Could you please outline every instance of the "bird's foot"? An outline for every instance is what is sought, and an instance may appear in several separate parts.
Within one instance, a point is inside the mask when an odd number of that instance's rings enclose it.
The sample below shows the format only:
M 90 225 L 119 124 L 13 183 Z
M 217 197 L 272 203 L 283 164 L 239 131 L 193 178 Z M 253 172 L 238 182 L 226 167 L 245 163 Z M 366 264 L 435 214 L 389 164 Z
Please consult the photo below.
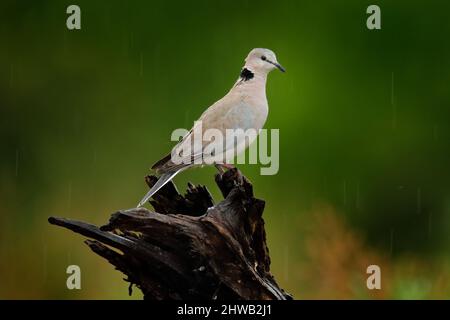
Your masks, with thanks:
M 233 169 L 236 167 L 234 165 L 228 164 L 224 164 L 226 163 L 220 164 L 216 163 L 215 166 L 219 172 L 221 176 L 222 175 L 228 170 Z

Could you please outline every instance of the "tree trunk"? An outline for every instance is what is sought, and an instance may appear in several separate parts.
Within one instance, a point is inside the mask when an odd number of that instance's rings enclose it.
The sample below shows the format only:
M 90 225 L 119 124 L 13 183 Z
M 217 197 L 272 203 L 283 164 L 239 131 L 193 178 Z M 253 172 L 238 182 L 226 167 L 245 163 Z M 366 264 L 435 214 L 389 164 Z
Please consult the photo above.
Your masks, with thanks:
M 291 299 L 292 297 L 279 287 L 270 272 L 270 259 L 266 242 L 266 236 L 262 217 L 265 201 L 254 198 L 252 184 L 235 168 L 221 175 L 217 174 L 215 179 L 225 199 L 216 205 L 206 187 L 189 185 L 185 196 L 180 195 L 172 182 L 161 189 L 151 202 L 156 212 L 150 211 L 144 208 L 136 208 L 117 212 L 112 215 L 108 224 L 99 228 L 93 225 L 63 218 L 49 217 L 49 223 L 61 226 L 92 239 L 84 241 L 93 251 L 107 260 L 128 277 L 126 281 L 130 282 L 130 291 L 133 284 L 142 290 L 145 299 L 246 299 Z M 154 176 L 147 176 L 146 181 L 150 188 L 158 179 Z

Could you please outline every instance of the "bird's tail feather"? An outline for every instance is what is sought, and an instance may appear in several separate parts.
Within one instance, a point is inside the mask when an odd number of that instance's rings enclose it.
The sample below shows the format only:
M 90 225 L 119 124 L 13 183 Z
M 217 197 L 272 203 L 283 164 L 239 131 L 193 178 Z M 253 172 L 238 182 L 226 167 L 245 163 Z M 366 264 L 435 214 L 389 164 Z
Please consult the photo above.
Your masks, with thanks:
M 140 202 L 137 207 L 141 207 L 157 192 L 177 174 L 182 170 L 177 170 L 177 171 L 165 173 L 160 176 L 158 180 Z

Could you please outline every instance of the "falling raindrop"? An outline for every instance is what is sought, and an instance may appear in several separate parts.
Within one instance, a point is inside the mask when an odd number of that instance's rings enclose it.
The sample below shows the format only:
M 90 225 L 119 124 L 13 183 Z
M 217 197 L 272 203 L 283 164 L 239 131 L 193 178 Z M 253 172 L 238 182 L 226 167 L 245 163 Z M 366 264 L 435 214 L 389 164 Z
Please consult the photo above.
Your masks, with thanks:
M 72 183 L 70 180 L 68 187 L 68 211 L 70 211 L 71 206 L 72 190 Z
M 9 85 L 11 89 L 13 86 L 13 79 L 14 67 L 12 63 L 10 66 L 10 72 Z
M 130 49 L 133 49 L 134 45 L 134 34 L 135 33 L 131 32 L 130 33 L 129 43 Z
M 47 276 L 48 278 L 47 271 L 47 244 L 46 246 L 45 241 L 43 241 L 43 253 L 42 251 L 43 257 L 43 279 L 44 285 L 47 281 Z
M 67 36 L 67 32 L 64 32 L 63 37 L 63 50 L 64 54 L 67 54 L 68 52 L 68 45 Z
M 16 149 L 15 162 L 15 173 L 16 177 L 18 176 L 19 164 L 19 149 Z
M 142 51 L 140 54 L 140 76 L 143 76 L 144 74 L 144 56 Z
M 287 281 L 289 280 L 289 246 L 286 245 L 284 249 L 284 280 Z
M 343 202 L 345 206 L 347 202 L 347 182 L 344 178 L 343 185 Z
M 396 129 L 397 125 L 397 107 L 395 103 L 394 86 L 394 72 L 392 72 L 391 75 L 391 97 L 392 115 L 392 125 L 393 129 Z
M 417 188 L 416 198 L 417 212 L 419 214 L 421 213 L 421 209 L 422 195 L 421 188 Z
M 283 252 L 284 260 L 284 269 L 283 271 L 285 280 L 288 281 L 289 274 L 289 270 L 288 266 L 289 262 L 289 249 L 288 245 L 285 245 Z M 286 212 L 287 211 L 282 211 L 282 225 L 284 230 L 287 230 L 288 226 L 288 218 Z M 284 243 L 287 243 L 287 241 L 284 241 Z
M 438 140 L 438 132 L 439 134 L 438 129 L 438 125 L 434 125 L 433 128 L 433 138 L 436 140 Z
M 359 210 L 360 208 L 360 183 L 358 180 L 356 184 L 356 188 L 355 205 L 356 209 Z
M 394 245 L 394 229 L 391 229 L 390 232 L 390 253 L 391 257 L 393 255 Z
M 185 112 L 185 116 L 184 123 L 185 127 L 189 127 L 189 124 L 191 120 L 189 117 L 190 117 L 190 111 L 188 107 Z
M 428 218 L 428 236 L 431 237 L 432 231 L 432 213 L 430 210 Z

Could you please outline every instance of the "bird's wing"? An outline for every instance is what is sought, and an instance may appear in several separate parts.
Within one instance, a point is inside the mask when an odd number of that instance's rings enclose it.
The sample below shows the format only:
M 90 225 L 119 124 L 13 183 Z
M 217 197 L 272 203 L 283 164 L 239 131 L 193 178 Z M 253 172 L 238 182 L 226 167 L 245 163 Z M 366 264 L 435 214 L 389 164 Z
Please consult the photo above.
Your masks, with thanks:
M 226 96 L 218 101 L 206 110 L 192 128 L 174 147 L 171 153 L 156 163 L 152 168 L 159 173 L 165 173 L 175 171 L 195 165 L 204 155 L 204 150 L 212 141 L 201 141 L 201 147 L 196 148 L 192 145 L 194 140 L 194 134 L 199 131 L 203 135 L 206 130 L 211 129 L 216 129 L 222 132 L 224 139 L 226 134 L 226 129 L 239 129 L 246 130 L 254 127 L 255 116 L 252 110 L 247 104 L 232 96 Z M 176 163 L 172 162 L 171 157 L 172 153 L 179 152 L 181 150 L 193 150 L 190 153 L 180 158 L 182 163 Z M 236 141 L 226 141 L 222 152 L 224 154 L 228 151 L 236 148 Z M 201 125 L 201 131 L 195 129 Z
M 194 163 L 194 160 L 199 158 L 202 156 L 202 152 L 196 153 L 198 154 L 192 153 L 189 155 L 185 155 L 184 158 L 180 158 L 180 163 L 176 163 L 172 161 L 172 154 L 178 150 L 183 150 L 183 147 L 191 149 L 193 148 L 188 145 L 191 143 L 193 132 L 195 128 L 195 124 L 194 127 L 174 146 L 170 153 L 154 164 L 152 167 L 153 170 L 156 170 L 157 173 L 162 174 L 175 171 L 186 168 L 190 166 Z

